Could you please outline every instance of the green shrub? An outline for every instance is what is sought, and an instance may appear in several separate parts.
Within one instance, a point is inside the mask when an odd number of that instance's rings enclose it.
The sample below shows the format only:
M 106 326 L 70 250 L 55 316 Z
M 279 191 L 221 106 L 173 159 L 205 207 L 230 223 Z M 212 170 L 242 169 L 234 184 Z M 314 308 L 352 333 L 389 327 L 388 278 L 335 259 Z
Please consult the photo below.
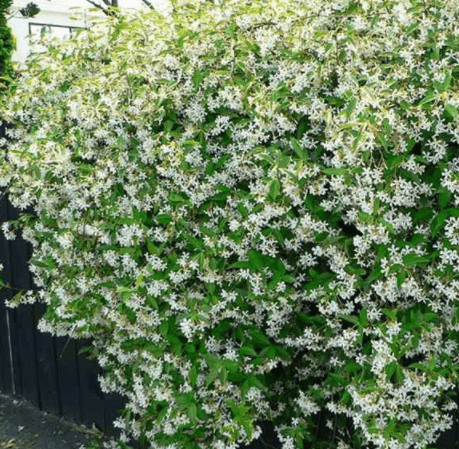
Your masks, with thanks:
M 5 86 L 9 81 L 13 74 L 13 67 L 11 57 L 15 47 L 14 38 L 10 29 L 7 24 L 7 18 L 6 16 L 12 4 L 12 0 L 0 0 L 0 91 L 4 90 Z
M 35 211 L 2 226 L 10 239 L 19 231 L 33 246 L 31 269 L 40 291 L 20 295 L 9 303 L 10 307 L 39 300 L 48 306 L 38 328 L 55 334 L 95 338 L 90 352 L 106 370 L 100 380 L 103 391 L 123 393 L 130 402 L 117 424 L 122 430 L 122 443 L 131 435 L 157 448 L 235 448 L 260 436 L 259 420 L 272 420 L 286 449 L 310 440 L 313 447 L 423 448 L 451 426 L 458 367 L 459 159 L 455 156 L 458 142 L 458 1 L 371 1 L 235 0 L 219 5 L 201 1 L 176 1 L 172 17 L 154 12 L 109 21 L 111 27 L 61 43 L 49 41 L 47 53 L 32 56 L 2 107 L 1 115 L 14 127 L 1 156 L 0 180 L 14 206 Z M 331 413 L 330 433 L 317 440 L 318 411 Z M 351 437 L 346 433 L 346 419 L 355 427 Z

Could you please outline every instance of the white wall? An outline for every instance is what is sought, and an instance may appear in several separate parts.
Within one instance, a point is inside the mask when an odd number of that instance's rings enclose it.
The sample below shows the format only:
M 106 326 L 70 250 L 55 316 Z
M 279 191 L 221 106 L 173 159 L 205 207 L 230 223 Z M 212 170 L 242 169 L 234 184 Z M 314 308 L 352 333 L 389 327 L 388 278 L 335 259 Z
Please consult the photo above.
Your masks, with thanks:
M 49 27 L 50 31 L 54 34 L 62 36 L 69 33 L 71 28 L 89 28 L 92 22 L 105 17 L 105 14 L 85 0 L 19 0 L 15 0 L 11 9 L 13 16 L 9 19 L 8 23 L 11 28 L 16 39 L 16 50 L 13 55 L 13 60 L 22 63 L 30 52 L 30 41 L 31 33 L 39 33 L 43 26 Z M 27 5 L 30 1 L 34 1 L 41 10 L 39 14 L 33 18 L 29 19 L 24 19 L 18 10 Z M 142 0 L 119 0 L 120 9 L 125 10 L 133 9 L 138 10 L 146 7 Z M 157 10 L 165 11 L 169 9 L 170 5 L 168 0 L 148 0 Z M 103 4 L 100 0 L 99 3 Z
M 12 30 L 16 40 L 16 50 L 13 55 L 13 60 L 19 62 L 24 61 L 30 51 L 30 41 L 31 33 L 39 33 L 43 25 L 47 28 L 54 34 L 63 36 L 69 33 L 71 28 L 77 27 L 82 28 L 89 27 L 92 18 L 105 16 L 102 12 L 96 12 L 90 11 L 91 5 L 87 3 L 81 7 L 81 2 L 75 2 L 75 0 L 36 0 L 34 1 L 41 10 L 39 14 L 32 18 L 26 19 L 19 13 L 19 9 L 25 6 L 31 0 L 17 0 L 13 5 L 11 11 L 15 15 L 7 21 Z M 78 5 L 83 14 L 77 14 L 70 8 L 75 8 Z M 74 18 L 79 16 L 79 20 Z

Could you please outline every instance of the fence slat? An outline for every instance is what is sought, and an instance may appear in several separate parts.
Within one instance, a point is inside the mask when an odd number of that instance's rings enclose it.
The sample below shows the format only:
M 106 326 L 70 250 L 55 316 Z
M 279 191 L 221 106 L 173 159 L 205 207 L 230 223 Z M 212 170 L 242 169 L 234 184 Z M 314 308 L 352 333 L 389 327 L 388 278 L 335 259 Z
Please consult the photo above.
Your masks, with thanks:
M 78 422 L 82 422 L 82 414 L 79 390 L 78 365 L 74 340 L 67 337 L 58 337 L 56 340 L 56 347 L 58 360 L 57 363 L 57 370 L 59 389 L 59 393 L 61 408 L 63 415 L 71 418 Z
M 36 355 L 38 367 L 38 375 L 40 398 L 40 408 L 58 415 L 61 411 L 59 406 L 58 387 L 56 371 L 56 356 L 54 344 L 54 338 L 48 333 L 36 332 L 36 343 L 37 353 Z M 39 319 L 44 314 L 46 307 L 44 304 L 36 304 Z
M 10 299 L 11 295 L 9 291 L 4 290 L 0 294 L 0 302 L 1 300 L 0 309 L 0 360 L 2 369 L 1 370 L 2 391 L 7 394 L 13 394 L 13 379 L 10 355 L 10 339 L 7 322 L 7 309 L 4 304 L 4 300 Z
M 84 354 L 77 354 L 78 366 L 80 402 L 81 402 L 83 411 L 83 422 L 88 425 L 96 424 L 100 429 L 104 429 L 105 424 L 104 413 L 104 395 L 100 387 L 98 380 L 98 376 L 101 372 L 100 366 L 92 360 L 87 359 Z M 91 341 L 89 340 L 79 340 L 75 342 L 77 353 Z
M 28 400 L 38 407 L 40 402 L 39 398 L 38 371 L 36 356 L 36 340 L 35 335 L 36 324 L 34 314 L 33 305 L 19 307 L 16 311 L 18 338 L 18 345 L 17 349 L 22 377 L 22 395 L 28 398 Z M 12 285 L 17 288 L 30 289 L 31 285 L 30 274 L 28 268 L 28 263 L 30 252 L 29 244 L 23 240 L 18 238 L 11 246 L 11 257 L 14 262 L 12 265 Z
M 33 310 L 31 306 L 22 306 L 17 309 L 18 342 L 17 352 L 19 352 L 20 366 L 22 377 L 22 395 L 37 407 L 40 405 L 38 376 L 38 370 L 36 358 L 36 346 L 34 324 Z
M 9 355 L 8 332 L 6 318 L 6 308 L 3 302 L 11 297 L 10 292 L 4 290 L 0 292 L 0 365 L 2 368 L 0 374 L 0 386 L 3 392 L 12 392 L 12 382 L 10 370 L 10 360 Z M 0 263 L 5 267 L 5 271 L 9 269 L 9 244 L 0 231 Z M 7 201 L 2 189 L 0 189 L 0 222 L 7 220 Z M 2 137 L 3 127 L 0 127 L 0 137 Z

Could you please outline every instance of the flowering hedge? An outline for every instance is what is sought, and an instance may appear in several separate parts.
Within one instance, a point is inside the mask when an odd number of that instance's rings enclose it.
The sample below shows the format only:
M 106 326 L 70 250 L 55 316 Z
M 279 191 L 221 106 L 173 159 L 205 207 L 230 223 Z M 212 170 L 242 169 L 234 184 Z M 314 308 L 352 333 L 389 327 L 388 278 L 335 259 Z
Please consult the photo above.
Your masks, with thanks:
M 128 18 L 109 18 L 110 27 L 62 42 L 48 41 L 48 52 L 31 56 L 1 108 L 1 115 L 12 125 L 9 141 L 0 146 L 0 181 L 14 206 L 35 211 L 1 227 L 10 239 L 18 232 L 33 245 L 31 268 L 40 291 L 21 294 L 8 303 L 11 307 L 40 300 L 48 305 L 38 328 L 55 334 L 95 338 L 90 351 L 106 372 L 99 380 L 104 391 L 122 393 L 129 403 L 116 424 L 122 429 L 120 446 L 132 436 L 161 449 L 203 448 L 232 449 L 259 437 L 261 419 L 273 422 L 285 449 L 308 442 L 317 447 L 423 448 L 451 426 L 458 375 L 459 158 L 455 156 L 459 139 L 458 1 L 229 0 L 220 5 L 208 2 L 179 0 L 170 16 L 153 11 Z M 325 409 L 332 417 L 327 441 L 317 441 L 317 413 Z M 346 421 L 355 428 L 351 436 L 346 433 Z

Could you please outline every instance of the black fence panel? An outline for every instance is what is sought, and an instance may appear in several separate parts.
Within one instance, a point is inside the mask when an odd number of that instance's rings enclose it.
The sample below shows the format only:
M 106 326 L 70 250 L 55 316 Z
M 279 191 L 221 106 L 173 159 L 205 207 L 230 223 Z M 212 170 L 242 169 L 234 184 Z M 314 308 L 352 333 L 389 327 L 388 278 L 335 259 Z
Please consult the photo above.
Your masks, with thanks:
M 97 377 L 104 373 L 97 362 L 77 353 L 83 346 L 89 344 L 90 340 L 76 341 L 67 337 L 55 337 L 50 334 L 38 331 L 37 324 L 47 307 L 43 304 L 23 305 L 14 309 L 6 307 L 5 302 L 17 293 L 16 288 L 27 289 L 34 288 L 28 266 L 31 251 L 28 243 L 20 238 L 10 241 L 6 240 L 0 231 L 0 262 L 3 266 L 3 281 L 15 289 L 3 289 L 0 293 L 0 393 L 25 398 L 41 410 L 73 419 L 80 423 L 90 425 L 94 424 L 103 431 L 115 437 L 120 432 L 113 427 L 113 421 L 128 400 L 117 394 L 104 394 L 100 388 Z M 0 222 L 17 218 L 18 211 L 9 204 L 7 197 L 0 190 Z
M 126 398 L 116 394 L 106 394 L 102 392 L 97 377 L 103 374 L 103 370 L 94 360 L 90 360 L 83 354 L 78 354 L 81 348 L 90 343 L 90 340 L 76 340 L 65 337 L 55 337 L 37 330 L 37 323 L 45 311 L 45 304 L 24 305 L 15 309 L 7 308 L 4 302 L 15 294 L 14 289 L 5 289 L 0 292 L 0 393 L 23 397 L 44 411 L 72 419 L 79 423 L 90 425 L 94 424 L 106 433 L 113 436 L 119 435 L 119 431 L 114 428 L 113 422 L 127 402 Z M 34 287 L 28 267 L 31 250 L 29 244 L 19 238 L 13 241 L 7 241 L 0 230 L 0 263 L 4 266 L 3 277 L 6 283 L 17 288 L 29 289 Z M 276 449 L 281 447 L 271 423 L 261 422 L 263 433 L 261 438 L 243 449 Z M 454 427 L 442 435 L 435 446 L 439 449 L 459 449 L 459 411 L 454 411 Z M 18 213 L 9 203 L 6 196 L 0 189 L 0 222 L 15 219 Z M 321 428 L 325 426 L 326 416 L 321 412 Z M 5 137 L 5 129 L 0 124 L 0 138 Z M 303 449 L 317 449 L 306 443 Z

